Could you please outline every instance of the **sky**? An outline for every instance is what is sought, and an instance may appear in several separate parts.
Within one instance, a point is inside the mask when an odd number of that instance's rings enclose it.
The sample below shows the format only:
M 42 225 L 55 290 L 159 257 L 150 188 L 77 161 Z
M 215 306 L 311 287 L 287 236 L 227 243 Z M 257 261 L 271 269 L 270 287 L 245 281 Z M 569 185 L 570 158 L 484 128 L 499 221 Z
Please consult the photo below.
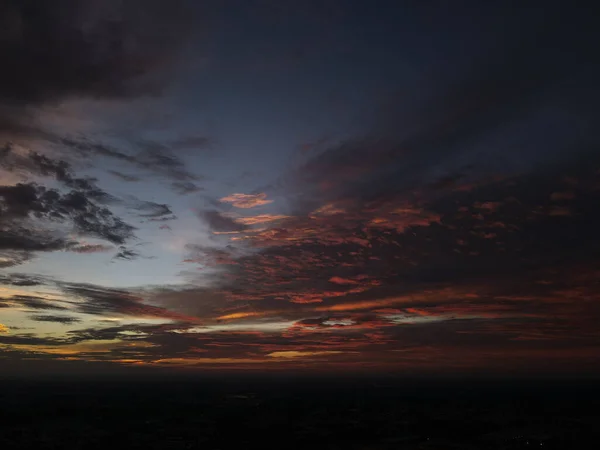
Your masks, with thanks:
M 57 0 L 52 2 L 1 0 L 0 5 L 0 237 L 0 367 L 3 374 L 100 373 L 152 370 L 213 372 L 463 374 L 598 374 L 600 370 L 600 212 L 600 153 L 598 149 L 599 57 L 594 49 L 599 37 L 592 10 L 561 2 L 326 1 Z

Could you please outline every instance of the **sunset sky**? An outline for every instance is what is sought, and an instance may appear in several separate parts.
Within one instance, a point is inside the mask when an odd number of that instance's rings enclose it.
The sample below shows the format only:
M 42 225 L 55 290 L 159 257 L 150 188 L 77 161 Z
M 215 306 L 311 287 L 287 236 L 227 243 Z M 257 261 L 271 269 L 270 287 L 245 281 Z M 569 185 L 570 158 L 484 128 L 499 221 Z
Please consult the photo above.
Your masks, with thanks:
M 124 372 L 160 368 L 175 371 L 348 372 L 531 374 L 596 374 L 600 373 L 600 172 L 598 28 L 593 12 L 558 2 L 280 0 L 216 1 L 104 0 L 0 1 L 0 307 L 0 373 L 9 374 Z

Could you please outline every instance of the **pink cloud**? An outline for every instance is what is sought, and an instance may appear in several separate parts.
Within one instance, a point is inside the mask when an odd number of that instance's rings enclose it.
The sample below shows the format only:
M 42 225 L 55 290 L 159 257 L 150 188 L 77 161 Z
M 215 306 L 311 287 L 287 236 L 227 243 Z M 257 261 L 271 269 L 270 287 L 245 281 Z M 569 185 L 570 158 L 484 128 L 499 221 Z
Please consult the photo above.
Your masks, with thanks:
M 235 193 L 228 196 L 221 198 L 220 201 L 224 203 L 229 203 L 238 208 L 251 208 L 264 205 L 269 204 L 273 202 L 273 200 L 267 200 L 267 193 L 247 194 L 239 193 Z

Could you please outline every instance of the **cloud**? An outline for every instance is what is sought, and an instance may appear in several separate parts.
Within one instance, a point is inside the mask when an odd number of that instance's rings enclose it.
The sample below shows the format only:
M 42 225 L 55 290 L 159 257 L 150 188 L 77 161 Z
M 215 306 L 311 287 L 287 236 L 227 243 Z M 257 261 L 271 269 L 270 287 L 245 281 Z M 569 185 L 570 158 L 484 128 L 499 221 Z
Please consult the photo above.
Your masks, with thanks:
M 300 358 L 316 356 L 326 356 L 343 353 L 339 351 L 318 351 L 314 352 L 304 351 L 277 351 L 266 355 L 273 358 Z
M 344 285 L 351 284 L 358 284 L 358 281 L 350 279 L 343 278 L 338 276 L 333 276 L 328 280 L 332 283 Z
M 5 250 L 0 250 L 0 268 L 6 268 L 20 265 L 30 260 L 32 256 L 29 252 Z M 11 245 L 13 245 L 11 239 Z
M 120 246 L 118 251 L 113 258 L 113 259 L 122 260 L 133 260 L 137 259 L 141 257 L 140 253 L 132 249 L 128 248 L 124 246 Z
M 11 0 L 0 5 L 3 21 L 0 49 L 4 64 L 12 69 L 0 73 L 0 141 L 29 144 L 33 141 L 71 156 L 107 158 L 177 181 L 193 181 L 198 177 L 186 170 L 185 165 L 172 151 L 209 145 L 198 136 L 158 142 L 121 136 L 118 142 L 107 143 L 102 136 L 73 133 L 65 134 L 52 127 L 47 127 L 37 119 L 40 111 L 70 100 L 126 100 L 160 94 L 169 81 L 171 72 L 179 65 L 180 51 L 201 19 L 199 14 L 202 9 L 185 0 L 176 0 L 168 4 L 158 0 L 123 2 L 116 0 L 81 2 L 74 0 L 61 0 L 60 4 L 50 6 L 45 4 L 25 5 Z M 42 155 L 36 155 L 37 161 L 29 161 L 29 168 L 53 176 L 71 188 L 84 189 L 98 201 L 108 201 L 90 180 L 72 177 L 64 162 L 57 166 Z M 138 181 L 140 176 L 111 170 L 112 175 L 128 182 Z
M 14 295 L 8 298 L 9 302 L 25 308 L 37 310 L 67 310 L 68 308 L 62 304 L 55 302 L 57 301 L 50 300 L 44 297 L 35 296 L 31 295 Z
M 194 182 L 202 178 L 188 170 L 186 164 L 173 150 L 167 143 L 159 141 L 132 139 L 127 136 L 123 137 L 118 144 L 103 142 L 100 138 L 60 136 L 50 132 L 43 132 L 43 138 L 68 152 L 84 158 L 92 158 L 114 160 L 122 164 L 127 164 L 137 169 L 171 180 L 173 190 L 177 192 L 187 189 L 193 189 Z M 122 150 L 120 146 L 134 150 Z
M 229 203 L 238 208 L 253 208 L 258 206 L 262 206 L 273 202 L 273 200 L 267 200 L 267 194 L 265 193 L 249 194 L 235 193 L 228 196 L 221 198 L 220 201 L 224 203 Z
M 10 171 L 24 171 L 28 174 L 54 178 L 69 188 L 83 192 L 89 197 L 100 203 L 107 203 L 116 202 L 115 198 L 104 191 L 97 186 L 94 179 L 76 177 L 70 164 L 65 161 L 53 159 L 34 151 L 30 151 L 25 155 L 15 151 L 12 145 L 6 145 L 0 155 L 0 166 Z
M 566 346 L 567 335 L 552 324 L 557 314 L 567 320 L 565 315 L 564 302 L 571 294 L 560 294 L 553 289 L 541 289 L 535 280 L 542 277 L 540 270 L 551 270 L 564 275 L 565 270 L 555 267 L 559 255 L 597 265 L 594 253 L 599 216 L 585 204 L 598 193 L 593 180 L 597 178 L 595 165 L 588 162 L 587 168 L 575 163 L 545 170 L 543 176 L 528 174 L 489 180 L 464 190 L 450 184 L 447 188 L 424 186 L 406 193 L 381 189 L 379 196 L 349 198 L 309 208 L 296 208 L 296 214 L 272 223 L 263 222 L 260 229 L 249 228 L 222 235 L 230 244 L 213 256 L 223 263 L 222 271 L 214 275 L 214 289 L 227 300 L 227 310 L 220 311 L 216 305 L 202 311 L 203 317 L 232 326 L 261 322 L 261 327 L 291 320 L 294 324 L 280 334 L 290 341 L 291 348 L 280 349 L 281 342 L 260 346 L 264 351 L 329 351 L 314 344 L 307 350 L 303 349 L 305 336 L 339 351 L 375 352 L 374 347 L 406 351 L 411 364 L 417 364 L 419 345 L 459 345 L 474 355 L 471 364 L 481 364 L 486 358 L 481 348 L 513 345 L 512 341 L 559 340 Z M 570 216 L 553 216 L 551 194 L 560 190 L 566 172 L 583 190 L 562 200 L 574 214 Z M 553 239 L 560 228 L 571 238 L 566 242 Z M 209 261 L 200 253 L 190 260 L 201 263 Z M 248 339 L 238 345 L 238 357 Z M 226 219 L 236 220 L 236 216 L 218 214 Z M 377 356 L 377 364 L 384 364 L 384 356 Z M 548 304 L 555 301 L 556 309 L 548 310 Z M 228 220 L 226 228 L 231 232 L 234 225 Z M 338 333 L 343 343 L 333 339 Z M 524 329 L 536 330 L 531 333 L 523 333 Z M 402 343 L 411 343 L 405 350 Z
M 88 284 L 66 283 L 61 283 L 60 287 L 67 296 L 80 300 L 75 305 L 78 312 L 95 315 L 116 316 L 148 317 L 161 318 L 167 321 L 171 320 L 188 321 L 196 322 L 197 319 L 162 308 L 150 305 L 144 303 L 142 298 L 131 293 L 123 290 L 105 288 Z
M 203 191 L 204 189 L 189 181 L 176 181 L 171 184 L 172 189 L 177 193 L 181 195 L 185 195 L 197 192 Z
M 112 170 L 108 170 L 109 173 L 123 181 L 128 182 L 137 182 L 141 180 L 139 176 L 121 173 L 122 172 Z
M 261 214 L 256 216 L 244 217 L 235 218 L 235 221 L 244 225 L 254 225 L 261 224 L 278 221 L 289 218 L 290 217 L 285 215 L 267 214 Z
M 177 1 L 166 4 L 160 1 L 122 3 L 115 1 L 81 3 L 75 0 L 62 0 L 57 4 L 36 3 L 32 5 L 15 2 L 3 2 L 2 7 L 4 22 L 0 47 L 5 66 L 11 68 L 0 75 L 0 98 L 4 104 L 33 105 L 60 100 L 73 96 L 116 98 L 156 92 L 162 81 L 160 77 L 149 76 L 172 64 L 187 23 L 185 2 Z
M 111 211 L 107 204 L 123 203 L 97 186 L 94 179 L 77 177 L 70 163 L 33 152 L 16 151 L 12 146 L 6 146 L 0 156 L 0 165 L 12 171 L 22 170 L 29 176 L 52 177 L 63 186 L 52 189 L 35 182 L 18 183 L 14 185 L 0 186 L 0 208 L 2 212 L 0 223 L 4 229 L 0 242 L 0 265 L 7 267 L 18 265 L 32 258 L 36 252 L 48 252 L 63 250 L 81 253 L 107 251 L 113 248 L 102 244 L 91 245 L 80 245 L 65 233 L 67 225 L 81 236 L 103 239 L 113 244 L 122 245 L 134 237 L 135 228 L 125 222 Z M 162 219 L 172 213 L 167 205 L 137 200 L 128 206 L 150 220 Z
M 102 239 L 119 244 L 132 237 L 134 228 L 115 216 L 106 208 L 98 205 L 86 195 L 85 191 L 73 190 L 63 194 L 54 189 L 49 189 L 33 183 L 20 183 L 14 186 L 0 186 L 0 206 L 3 212 L 2 223 L 12 226 L 8 234 L 1 238 L 0 248 L 33 251 L 55 250 L 64 247 L 66 242 L 61 238 L 53 238 L 49 235 L 44 237 L 43 233 L 37 236 L 31 234 L 25 227 L 28 220 L 46 220 L 52 222 L 61 222 L 70 221 L 79 232 L 85 235 Z
M 18 286 L 37 286 L 45 284 L 46 280 L 44 277 L 38 275 L 19 273 L 12 273 L 10 274 L 6 274 L 0 275 L 0 284 Z
M 164 217 L 152 217 L 147 219 L 148 222 L 164 222 L 168 221 L 177 220 L 177 216 L 173 215 L 175 214 Z
M 199 177 L 191 173 L 186 167 L 185 162 L 180 159 L 167 144 L 158 141 L 138 140 L 131 143 L 140 150 L 133 157 L 133 162 L 141 168 L 148 169 L 166 176 L 178 182 L 190 182 L 198 180 Z
M 0 324 L 0 333 L 7 333 L 9 332 L 9 328 L 2 324 Z
M 165 204 L 161 204 L 149 201 L 143 201 L 137 200 L 132 203 L 131 208 L 136 211 L 140 217 L 156 219 L 158 218 L 162 218 L 166 216 L 171 216 L 173 213 L 169 206 Z
M 221 316 L 217 317 L 217 320 L 233 320 L 237 319 L 246 318 L 259 317 L 267 315 L 269 313 L 263 312 L 253 312 L 249 311 L 251 312 L 241 312 L 228 314 Z
M 30 316 L 31 320 L 42 322 L 49 322 L 63 324 L 65 325 L 80 322 L 81 320 L 77 318 L 69 316 L 47 315 L 37 315 L 33 316 Z
M 186 260 L 183 262 L 190 262 L 200 263 L 206 266 L 232 265 L 237 264 L 236 259 L 239 255 L 236 253 L 236 249 L 229 247 L 222 248 L 188 244 L 186 247 L 188 254 Z
M 32 320 L 68 321 L 68 312 L 87 315 L 91 328 L 66 331 L 64 338 L 51 340 L 13 330 L 2 334 L 2 350 L 37 357 L 116 361 L 147 366 L 244 367 L 259 365 L 351 369 L 359 367 L 453 369 L 524 367 L 592 360 L 599 345 L 597 288 L 600 220 L 597 141 L 579 125 L 590 120 L 595 96 L 580 102 L 583 93 L 593 92 L 586 79 L 597 79 L 596 56 L 584 42 L 594 42 L 585 26 L 572 33 L 560 31 L 562 12 L 552 7 L 543 16 L 500 14 L 501 31 L 480 18 L 472 23 L 489 31 L 480 39 L 473 39 L 473 25 L 461 19 L 434 20 L 424 58 L 431 53 L 431 64 L 419 69 L 419 83 L 402 85 L 401 96 L 388 95 L 390 102 L 347 138 L 316 141 L 272 184 L 222 198 L 197 216 L 212 233 L 208 245 L 186 245 L 185 264 L 199 271 L 188 278 L 192 285 L 126 290 L 14 274 L 0 274 L 4 286 L 19 286 L 32 295 L 3 293 L 2 309 L 33 310 Z M 32 110 L 74 98 L 127 99 L 155 91 L 154 76 L 172 66 L 171 43 L 154 39 L 175 30 L 168 3 L 144 5 L 80 4 L 66 0 L 57 6 L 35 5 L 31 17 L 16 3 L 7 6 L 0 47 L 7 56 L 6 66 L 15 70 L 0 74 L 1 132 L 13 137 L 33 137 L 86 161 L 107 161 L 120 167 L 112 175 L 130 183 L 149 174 L 181 196 L 199 191 L 201 177 L 191 172 L 185 149 L 206 149 L 211 143 L 201 135 L 176 138 L 64 136 L 36 127 Z M 117 248 L 116 260 L 142 257 L 131 244 L 135 230 L 108 208 L 119 201 L 100 188 L 96 179 L 77 175 L 72 163 L 33 152 L 24 152 L 16 145 L 1 147 L 2 166 L 11 175 L 37 179 L 0 186 L 0 265 L 7 267 L 22 263 L 41 251 L 95 251 L 101 248 L 79 240 L 94 236 Z M 175 219 L 169 205 L 138 200 L 119 204 L 150 223 Z M 229 208 L 249 209 L 268 205 L 269 213 L 245 216 Z M 455 40 L 436 42 L 440 29 L 451 30 Z M 47 39 L 46 53 L 35 59 L 40 40 Z M 49 299 L 37 290 L 56 289 L 61 295 Z M 481 6 L 487 12 L 498 12 L 495 6 Z
M 207 224 L 210 229 L 215 232 L 240 232 L 246 230 L 248 227 L 232 218 L 225 215 L 221 212 L 212 210 L 207 211 L 199 211 L 198 216 L 203 222 Z
M 114 247 L 100 244 L 79 244 L 81 245 L 76 245 L 68 248 L 68 251 L 79 253 L 101 253 L 110 251 L 114 249 Z

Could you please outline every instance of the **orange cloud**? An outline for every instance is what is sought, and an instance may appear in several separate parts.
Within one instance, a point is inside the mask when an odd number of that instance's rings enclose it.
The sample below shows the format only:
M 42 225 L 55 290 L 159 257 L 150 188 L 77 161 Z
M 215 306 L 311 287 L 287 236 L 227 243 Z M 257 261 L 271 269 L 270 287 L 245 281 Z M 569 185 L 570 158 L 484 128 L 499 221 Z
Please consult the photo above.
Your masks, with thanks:
M 209 358 L 208 357 L 202 358 L 192 358 L 165 358 L 152 361 L 151 364 L 177 366 L 187 366 L 203 364 L 236 364 L 261 363 L 266 361 L 262 359 L 238 358 L 227 358 L 223 357 Z
M 355 280 L 348 279 L 336 276 L 335 276 L 331 278 L 330 277 L 329 282 L 336 284 L 345 285 L 350 284 L 354 285 L 360 283 Z
M 266 355 L 273 358 L 288 358 L 286 359 L 297 358 L 315 356 L 322 356 L 334 354 L 339 354 L 344 352 L 338 351 L 276 351 Z
M 314 218 L 319 215 L 325 216 L 329 216 L 339 214 L 345 214 L 346 210 L 334 204 L 327 204 L 310 213 L 309 217 Z
M 217 317 L 216 320 L 231 320 L 247 318 L 254 317 L 262 317 L 268 314 L 267 312 L 240 312 L 236 313 L 233 313 Z
M 279 215 L 263 214 L 259 215 L 250 217 L 244 217 L 235 219 L 236 222 L 245 225 L 252 225 L 272 222 L 280 220 L 289 218 L 289 216 L 283 215 Z
M 226 203 L 231 203 L 234 207 L 241 208 L 251 208 L 268 204 L 273 202 L 273 200 L 267 200 L 267 193 L 247 194 L 239 193 L 235 193 L 228 196 L 221 198 L 220 201 Z
M 450 289 L 445 289 L 433 290 L 409 295 L 387 298 L 376 300 L 371 300 L 349 303 L 340 303 L 332 305 L 317 307 L 315 311 L 348 311 L 387 307 L 398 304 L 409 303 L 414 303 L 432 301 L 440 302 L 441 301 L 450 301 L 457 298 L 478 298 L 477 294 Z
M 293 296 L 289 301 L 292 303 L 305 304 L 316 303 L 320 303 L 324 300 L 322 300 L 323 295 L 321 294 L 307 294 L 305 295 Z
M 6 346 L 8 349 L 34 353 L 56 355 L 74 355 L 98 353 L 109 353 L 114 350 L 128 350 L 146 348 L 155 346 L 155 344 L 143 341 L 123 341 L 119 339 L 112 339 L 108 340 L 90 340 L 68 345 L 34 345 L 14 344 Z
M 9 332 L 9 328 L 2 324 L 0 324 L 0 333 L 7 333 Z
M 400 233 L 404 232 L 407 228 L 417 226 L 428 226 L 433 223 L 439 223 L 441 219 L 440 215 L 407 204 L 400 208 L 396 208 L 389 212 L 385 211 L 379 212 L 382 216 L 376 216 L 369 222 L 369 226 L 375 228 L 388 228 L 395 229 Z
M 389 298 L 391 299 L 372 300 L 359 302 L 347 303 L 341 303 L 333 305 L 325 306 L 316 308 L 317 311 L 348 311 L 357 310 L 368 309 L 376 307 L 382 307 L 392 305 L 400 302 L 397 298 Z

